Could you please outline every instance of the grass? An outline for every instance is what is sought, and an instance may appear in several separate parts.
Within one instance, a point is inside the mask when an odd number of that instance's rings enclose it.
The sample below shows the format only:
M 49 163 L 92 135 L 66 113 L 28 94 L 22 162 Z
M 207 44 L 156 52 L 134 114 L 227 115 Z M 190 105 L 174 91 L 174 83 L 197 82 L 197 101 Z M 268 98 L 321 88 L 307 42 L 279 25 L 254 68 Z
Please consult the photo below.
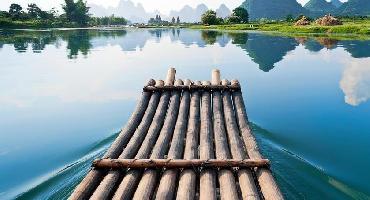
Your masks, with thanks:
M 335 34 L 353 34 L 370 35 L 370 20 L 357 20 L 353 21 L 347 20 L 348 21 L 343 21 L 343 25 L 333 26 L 323 26 L 317 25 L 313 23 L 307 26 L 296 26 L 292 23 L 285 22 L 263 23 L 238 24 L 226 25 L 210 25 L 212 26 L 198 25 L 190 26 L 190 28 L 195 29 L 203 29 L 226 30 L 250 30 L 267 31 L 287 33 L 306 33 Z

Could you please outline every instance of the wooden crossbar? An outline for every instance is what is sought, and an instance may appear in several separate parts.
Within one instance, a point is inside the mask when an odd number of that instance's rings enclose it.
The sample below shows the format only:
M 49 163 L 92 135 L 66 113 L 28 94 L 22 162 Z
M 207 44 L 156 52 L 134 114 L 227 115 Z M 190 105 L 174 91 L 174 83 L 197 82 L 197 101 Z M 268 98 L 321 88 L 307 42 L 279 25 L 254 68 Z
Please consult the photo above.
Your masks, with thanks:
M 146 86 L 142 89 L 145 91 L 162 91 L 185 90 L 191 90 L 189 91 L 196 90 L 203 90 L 212 91 L 216 90 L 220 91 L 225 90 L 239 91 L 241 89 L 240 86 L 241 85 L 192 85 L 188 86 L 184 85 L 178 85 L 176 86 Z
M 108 169 L 117 168 L 115 169 L 122 168 L 182 168 L 205 167 L 223 168 L 234 167 L 269 167 L 270 163 L 268 159 L 246 159 L 242 160 L 232 159 L 222 159 L 224 160 L 210 159 L 206 160 L 202 159 L 182 160 L 184 159 L 98 159 L 93 162 L 93 167 L 100 168 L 110 168 Z

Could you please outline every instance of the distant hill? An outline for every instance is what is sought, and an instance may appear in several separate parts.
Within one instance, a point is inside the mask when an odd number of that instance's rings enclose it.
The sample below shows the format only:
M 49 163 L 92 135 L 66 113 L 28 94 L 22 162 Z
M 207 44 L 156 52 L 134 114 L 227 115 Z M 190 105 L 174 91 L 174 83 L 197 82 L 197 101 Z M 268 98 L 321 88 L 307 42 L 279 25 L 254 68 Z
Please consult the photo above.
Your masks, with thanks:
M 220 6 L 216 11 L 218 17 L 226 18 L 227 17 L 231 15 L 231 11 L 225 4 L 221 4 Z
M 337 10 L 336 14 L 343 15 L 351 15 L 349 16 L 356 15 L 362 15 L 360 16 L 366 15 L 370 16 L 370 0 L 347 0 L 349 1 L 342 4 Z
M 287 15 L 290 15 L 297 16 L 301 14 L 306 14 L 309 12 L 301 6 L 296 0 L 247 0 L 242 3 L 242 7 L 246 8 L 248 11 L 249 15 L 252 20 L 263 18 L 272 19 L 285 19 Z
M 329 2 L 337 8 L 339 8 L 343 3 L 341 1 L 337 0 L 332 0 Z
M 370 16 L 370 0 L 349 0 L 344 3 L 339 0 L 331 0 L 330 2 L 326 2 L 329 0 L 311 0 L 305 4 L 304 8 L 295 0 L 245 0 L 241 5 L 248 10 L 249 14 L 251 20 L 255 20 L 263 18 L 279 20 L 280 19 L 285 19 L 287 15 L 293 15 L 294 17 L 303 14 L 308 16 L 315 17 L 321 16 L 328 13 L 345 16 L 347 15 L 352 16 Z
M 128 0 L 121 0 L 118 5 L 117 7 L 111 7 L 105 8 L 102 6 L 94 4 L 87 4 L 90 8 L 90 12 L 95 16 L 100 17 L 105 16 L 109 16 L 113 14 L 117 16 L 125 17 L 126 18 L 132 22 L 136 23 L 137 22 L 141 22 L 148 21 L 149 16 L 151 16 L 154 14 L 146 12 L 143 6 L 139 3 L 135 5 L 132 1 Z
M 188 5 L 184 6 L 181 10 L 172 10 L 168 16 L 157 11 L 151 12 L 147 12 L 144 8 L 140 3 L 136 4 L 129 0 L 120 0 L 117 7 L 110 7 L 106 8 L 102 6 L 94 4 L 88 4 L 90 11 L 93 15 L 98 17 L 114 15 L 124 17 L 130 21 L 134 23 L 145 23 L 151 18 L 157 15 L 161 15 L 162 19 L 170 21 L 174 17 L 180 17 L 181 22 L 199 22 L 202 14 L 206 12 L 209 8 L 204 4 L 199 4 L 197 7 L 193 8 Z M 231 13 L 230 9 L 226 5 L 222 4 L 217 10 L 218 15 L 223 18 L 230 15 Z
M 305 4 L 304 7 L 305 8 L 310 11 L 311 14 L 309 15 L 317 16 L 321 16 L 325 14 L 332 13 L 333 13 L 336 8 L 333 4 L 328 2 L 325 0 L 311 0 Z
M 182 22 L 199 22 L 202 14 L 206 12 L 208 9 L 208 8 L 205 4 L 201 4 L 194 8 L 193 8 L 187 5 L 182 8 L 181 10 L 177 11 L 171 11 L 169 16 L 179 16 Z

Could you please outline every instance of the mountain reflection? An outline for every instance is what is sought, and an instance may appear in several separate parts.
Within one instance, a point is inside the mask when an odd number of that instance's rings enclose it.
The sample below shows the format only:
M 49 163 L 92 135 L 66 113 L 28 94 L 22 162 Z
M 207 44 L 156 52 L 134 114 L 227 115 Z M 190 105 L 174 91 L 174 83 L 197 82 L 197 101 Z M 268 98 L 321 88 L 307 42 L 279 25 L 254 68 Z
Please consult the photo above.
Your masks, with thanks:
M 273 69 L 278 62 L 282 61 L 288 52 L 295 50 L 298 45 L 303 45 L 304 48 L 312 52 L 318 52 L 324 49 L 331 50 L 340 47 L 349 52 L 352 57 L 357 58 L 365 58 L 370 57 L 370 40 L 342 40 L 325 37 L 287 37 L 256 33 L 236 32 L 224 32 L 208 30 L 203 31 L 183 29 L 141 29 L 119 30 L 65 30 L 43 31 L 9 31 L 4 30 L 0 31 L 0 49 L 7 45 L 13 46 L 14 50 L 20 53 L 24 53 L 31 49 L 33 53 L 41 53 L 47 45 L 53 45 L 58 48 L 64 43 L 67 50 L 67 57 L 70 59 L 76 59 L 80 55 L 86 58 L 92 49 L 113 45 L 117 45 L 121 47 L 122 51 L 134 51 L 143 49 L 150 40 L 158 42 L 165 38 L 169 38 L 172 43 L 178 42 L 187 47 L 194 45 L 201 48 L 205 48 L 209 45 L 216 45 L 223 47 L 229 45 L 234 45 L 242 49 L 259 67 L 262 71 L 267 72 Z

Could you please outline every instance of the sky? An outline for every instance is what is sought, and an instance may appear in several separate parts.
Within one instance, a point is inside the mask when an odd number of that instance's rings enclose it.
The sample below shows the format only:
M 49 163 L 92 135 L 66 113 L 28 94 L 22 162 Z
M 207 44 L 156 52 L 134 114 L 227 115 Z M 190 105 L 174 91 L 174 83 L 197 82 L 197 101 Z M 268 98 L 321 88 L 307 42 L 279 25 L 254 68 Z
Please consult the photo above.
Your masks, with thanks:
M 220 4 L 224 3 L 226 5 L 231 9 L 232 9 L 240 5 L 244 0 L 185 0 L 187 1 L 181 0 L 130 0 L 136 3 L 141 3 L 147 11 L 151 11 L 158 10 L 163 13 L 168 14 L 170 10 L 177 10 L 181 9 L 185 5 L 189 5 L 193 7 L 201 3 L 205 4 L 210 8 L 214 9 L 218 8 Z M 60 5 L 65 1 L 63 0 L 0 0 L 0 10 L 8 10 L 11 3 L 17 3 L 25 7 L 30 3 L 35 3 L 43 9 L 47 10 L 53 7 L 60 9 Z M 92 3 L 100 5 L 107 7 L 112 6 L 114 7 L 118 5 L 119 0 L 87 0 L 88 3 Z M 300 3 L 304 5 L 308 0 L 296 0 Z

